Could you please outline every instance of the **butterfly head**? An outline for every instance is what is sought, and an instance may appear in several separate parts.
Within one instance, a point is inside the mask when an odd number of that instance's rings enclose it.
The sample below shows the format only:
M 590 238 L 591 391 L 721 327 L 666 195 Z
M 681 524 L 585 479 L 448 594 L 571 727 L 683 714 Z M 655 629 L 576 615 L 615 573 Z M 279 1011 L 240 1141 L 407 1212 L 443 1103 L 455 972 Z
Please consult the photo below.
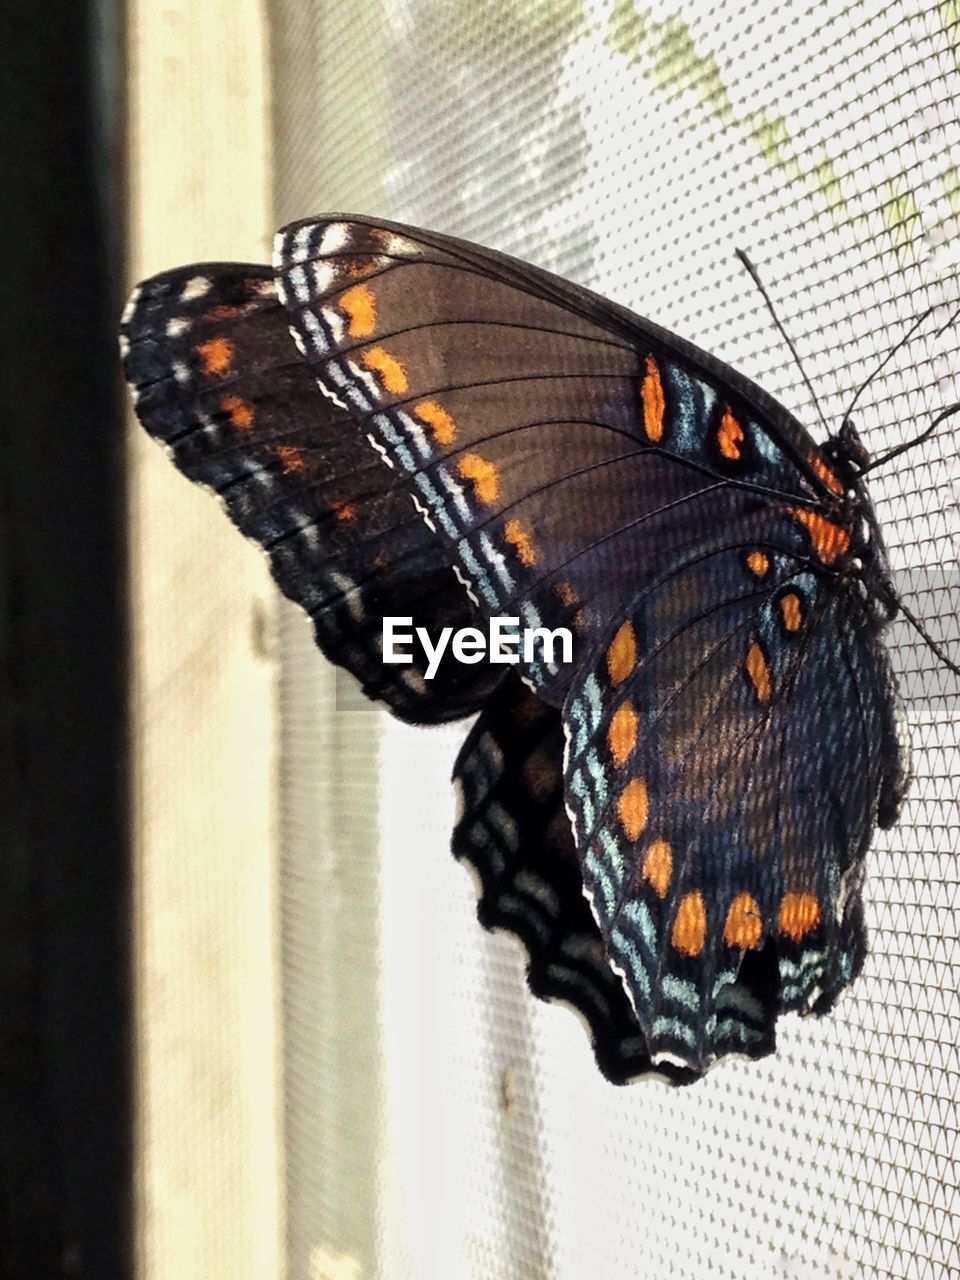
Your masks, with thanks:
M 825 451 L 830 455 L 831 459 L 842 472 L 852 472 L 858 477 L 870 464 L 870 455 L 851 419 L 846 416 L 839 431 L 825 446 Z
M 885 465 L 928 440 L 943 422 L 960 413 L 960 402 L 944 408 L 922 432 L 873 459 L 864 446 L 848 414 L 844 418 L 840 431 L 824 445 L 824 450 L 844 484 L 855 530 L 846 571 L 857 580 L 875 622 L 881 627 L 901 613 L 931 650 L 948 669 L 960 676 L 960 668 L 930 635 L 923 624 L 902 601 L 894 586 L 884 543 L 875 512 L 866 487 L 866 474 Z
M 842 486 L 840 520 L 850 531 L 850 548 L 836 566 L 838 572 L 852 584 L 858 587 L 877 625 L 884 625 L 895 617 L 901 605 L 893 584 L 886 547 L 866 484 L 866 472 L 871 469 L 871 456 L 851 419 L 845 416 L 839 431 L 823 444 L 823 451 Z

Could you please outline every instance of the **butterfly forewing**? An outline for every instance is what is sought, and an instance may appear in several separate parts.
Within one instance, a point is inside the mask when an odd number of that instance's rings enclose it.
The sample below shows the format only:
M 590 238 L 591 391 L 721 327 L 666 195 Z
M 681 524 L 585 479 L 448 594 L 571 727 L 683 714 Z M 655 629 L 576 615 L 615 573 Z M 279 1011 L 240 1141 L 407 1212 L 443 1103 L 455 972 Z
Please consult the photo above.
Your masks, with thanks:
M 657 345 L 660 330 L 645 331 L 593 295 L 512 260 L 422 232 L 346 220 L 297 224 L 278 239 L 278 268 L 294 327 L 320 381 L 366 423 L 372 439 L 398 469 L 487 613 L 517 614 L 528 627 L 568 625 L 582 638 L 595 640 L 610 614 L 658 566 L 683 550 L 708 517 L 708 503 L 722 489 L 725 519 L 769 502 L 817 503 L 837 480 L 817 455 L 823 477 L 796 466 L 797 449 L 816 450 L 781 410 L 783 430 L 762 426 L 755 410 L 692 363 L 681 363 Z M 526 672 L 557 706 L 573 673 L 538 660 Z

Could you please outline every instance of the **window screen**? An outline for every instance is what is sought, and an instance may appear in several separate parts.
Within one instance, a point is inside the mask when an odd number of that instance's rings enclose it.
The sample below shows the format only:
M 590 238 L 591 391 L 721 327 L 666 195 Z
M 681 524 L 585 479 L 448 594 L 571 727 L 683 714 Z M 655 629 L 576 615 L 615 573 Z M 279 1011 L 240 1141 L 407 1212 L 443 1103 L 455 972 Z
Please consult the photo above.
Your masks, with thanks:
M 648 1083 L 617 1089 L 601 1079 L 578 1021 L 528 994 L 519 945 L 478 927 L 470 879 L 448 854 L 454 803 L 448 778 L 463 727 L 416 731 L 389 720 L 319 658 L 304 618 L 291 609 L 282 619 L 282 957 L 288 1274 L 318 1280 L 597 1280 L 960 1276 L 957 1117 L 960 1042 L 956 681 L 910 626 L 897 622 L 889 634 L 913 736 L 915 779 L 902 822 L 874 842 L 865 892 L 871 949 L 863 975 L 827 1020 L 783 1019 L 777 1056 L 757 1064 L 729 1061 L 687 1091 Z M 960 11 L 955 4 L 699 4 L 388 0 L 357 6 L 281 0 L 271 7 L 277 222 L 331 209 L 382 215 L 481 241 L 585 283 L 721 356 L 772 391 L 822 438 L 807 390 L 733 249 L 743 246 L 759 265 L 834 430 L 853 392 L 925 306 L 938 310 L 866 391 L 857 422 L 872 452 L 901 443 L 960 395 L 957 324 L 939 331 L 956 303 L 960 213 Z M 933 636 L 957 653 L 957 427 L 952 423 L 872 480 L 900 591 Z

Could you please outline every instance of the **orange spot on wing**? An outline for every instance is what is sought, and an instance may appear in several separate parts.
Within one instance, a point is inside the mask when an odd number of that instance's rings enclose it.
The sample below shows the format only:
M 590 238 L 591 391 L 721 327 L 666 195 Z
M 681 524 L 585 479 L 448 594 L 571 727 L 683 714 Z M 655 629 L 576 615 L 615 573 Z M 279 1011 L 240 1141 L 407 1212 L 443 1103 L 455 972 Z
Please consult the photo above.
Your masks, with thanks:
M 474 453 L 467 453 L 459 460 L 458 471 L 461 476 L 472 481 L 476 494 L 480 501 L 486 505 L 493 505 L 499 494 L 500 484 L 499 473 L 495 464 Z
M 672 877 L 673 867 L 673 856 L 670 844 L 664 840 L 657 840 L 651 844 L 645 854 L 641 870 L 642 877 L 648 882 L 661 899 L 665 898 Z
M 559 782 L 559 773 L 556 765 L 547 755 L 540 751 L 534 751 L 526 760 L 523 767 L 523 774 L 528 790 L 535 799 L 543 801 L 550 795 Z
M 365 368 L 378 374 L 385 389 L 392 395 L 400 395 L 407 391 L 409 384 L 406 369 L 400 361 L 381 347 L 375 347 L 364 350 L 361 359 Z
M 686 894 L 680 902 L 674 922 L 672 934 L 672 941 L 674 948 L 683 954 L 692 957 L 699 955 L 702 950 L 706 939 L 707 927 L 706 905 L 702 894 L 698 890 Z
M 639 718 L 631 703 L 627 701 L 620 706 L 610 722 L 607 738 L 609 750 L 617 766 L 623 766 L 635 747 L 638 734 Z
M 564 580 L 556 584 L 554 590 L 561 603 L 568 607 L 572 607 L 579 604 L 579 597 L 573 585 L 568 580 Z
M 529 567 L 536 563 L 537 557 L 535 548 L 530 534 L 524 528 L 519 520 L 514 518 L 507 521 L 504 532 L 505 540 L 515 548 L 522 564 Z
M 376 271 L 377 261 L 375 257 L 371 256 L 366 258 L 349 260 L 345 263 L 343 269 L 346 275 L 353 279 L 362 279 Z
M 811 466 L 818 477 L 831 492 L 837 496 L 842 496 L 844 492 L 843 484 L 835 474 L 818 455 L 814 454 L 809 459 Z
M 771 672 L 765 656 L 758 641 L 754 641 L 749 648 L 745 662 L 745 669 L 760 702 L 765 703 L 769 700 L 772 690 Z
M 279 460 L 284 471 L 290 474 L 304 473 L 309 467 L 309 462 L 305 453 L 297 447 L 286 445 L 277 445 L 272 450 Z
M 783 896 L 779 913 L 779 927 L 781 932 L 796 942 L 800 942 L 803 938 L 817 927 L 821 918 L 820 903 L 814 894 L 788 892 Z
M 644 428 L 648 439 L 657 444 L 662 439 L 664 426 L 665 404 L 663 388 L 658 367 L 653 356 L 649 355 L 645 359 L 646 371 L 641 388 L 641 397 L 644 421 Z
M 372 336 L 376 325 L 376 302 L 372 290 L 366 284 L 358 284 L 347 290 L 340 296 L 339 305 L 348 317 L 348 332 L 352 337 L 363 338 Z
M 618 814 L 625 833 L 631 841 L 635 841 L 642 832 L 646 824 L 649 812 L 649 798 L 646 785 L 640 778 L 634 778 L 625 787 L 618 800 Z
M 195 352 L 200 361 L 204 373 L 211 376 L 223 377 L 230 369 L 235 355 L 234 343 L 221 335 L 212 338 L 196 346 Z
M 430 428 L 436 441 L 442 445 L 449 445 L 453 443 L 456 437 L 456 423 L 453 417 L 441 406 L 436 401 L 426 400 L 413 406 L 413 414 Z
M 518 722 L 523 725 L 529 725 L 542 720 L 547 713 L 545 705 L 531 692 L 523 685 L 522 690 L 523 697 L 521 701 L 516 704 L 513 709 L 513 715 Z
M 740 445 L 744 439 L 743 429 L 728 407 L 723 413 L 717 435 L 717 442 L 721 455 L 731 461 L 740 459 L 741 455 Z
M 807 530 L 816 553 L 825 565 L 832 565 L 837 559 L 848 551 L 851 543 L 850 535 L 846 530 L 815 511 L 800 507 L 791 509 L 791 514 Z
M 628 621 L 621 625 L 607 650 L 606 659 L 608 671 L 612 684 L 616 686 L 623 682 L 634 668 L 637 660 L 637 646 L 633 625 Z
M 784 625 L 787 631 L 792 632 L 798 631 L 802 624 L 802 606 L 800 598 L 794 592 L 788 592 L 781 597 L 779 603 Z
M 750 893 L 742 892 L 734 899 L 729 908 L 725 924 L 723 937 L 726 944 L 731 947 L 748 950 L 758 947 L 762 939 L 763 927 L 762 917 L 758 903 Z
M 235 318 L 244 314 L 247 309 L 247 305 L 229 304 L 219 304 L 208 309 L 203 315 L 204 321 L 215 322 Z
M 747 557 L 747 564 L 749 569 L 756 577 L 761 578 L 765 577 L 769 570 L 770 566 L 769 557 L 762 550 L 752 550 Z
M 238 396 L 230 395 L 222 398 L 220 402 L 220 409 L 227 414 L 234 429 L 241 433 L 249 432 L 253 427 L 255 416 L 254 406 L 248 401 Z
M 345 522 L 350 522 L 356 519 L 357 515 L 357 511 L 355 506 L 352 502 L 346 501 L 338 501 L 333 503 L 331 508 L 337 520 Z

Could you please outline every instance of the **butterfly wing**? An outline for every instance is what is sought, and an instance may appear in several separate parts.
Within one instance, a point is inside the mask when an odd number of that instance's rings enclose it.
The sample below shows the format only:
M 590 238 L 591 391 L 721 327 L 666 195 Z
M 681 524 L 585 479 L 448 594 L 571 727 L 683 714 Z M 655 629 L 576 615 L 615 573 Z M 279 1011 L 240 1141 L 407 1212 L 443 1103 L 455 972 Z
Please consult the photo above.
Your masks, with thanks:
M 454 855 L 473 869 L 478 889 L 478 918 L 485 928 L 506 930 L 521 939 L 528 958 L 527 979 L 535 996 L 572 1005 L 587 1024 L 599 1068 L 610 1081 L 620 1084 L 654 1072 L 644 1037 L 622 983 L 610 966 L 600 932 L 583 892 L 583 881 L 564 801 L 562 765 L 564 739 L 560 714 L 536 697 L 515 677 L 509 677 L 491 697 L 459 752 L 453 775 L 461 806 L 452 841 Z M 657 1072 L 677 1084 L 695 1078 L 695 1074 L 665 1063 Z
M 429 683 L 416 647 L 413 665 L 385 665 L 381 651 L 383 615 L 412 617 L 415 627 L 474 626 L 478 615 L 453 575 L 447 554 L 425 528 L 409 498 L 374 452 L 349 414 L 323 394 L 295 348 L 270 268 L 246 264 L 205 264 L 163 273 L 141 284 L 131 300 L 121 329 L 125 371 L 141 422 L 150 434 L 167 445 L 180 471 L 218 493 L 235 525 L 267 550 L 273 575 L 284 594 L 304 607 L 312 619 L 319 648 L 359 679 L 367 696 L 384 701 L 399 718 L 421 723 L 453 719 L 476 710 L 503 673 L 487 666 L 444 663 Z
M 664 1058 L 701 1071 L 727 1052 L 759 1057 L 772 1050 L 775 1016 L 782 1011 L 824 1012 L 859 969 L 866 951 L 860 894 L 863 860 L 878 818 L 889 824 L 901 785 L 898 755 L 892 749 L 892 698 L 889 673 L 873 616 L 856 591 L 812 571 L 801 541 L 785 526 L 773 532 L 754 521 L 736 549 L 714 539 L 646 586 L 613 621 L 606 637 L 571 689 L 565 716 L 570 736 L 566 766 L 567 794 L 588 892 L 610 956 L 625 980 L 654 1061 Z
M 858 881 L 871 831 L 895 806 L 899 768 L 892 745 L 892 698 L 875 616 L 835 569 L 853 543 L 841 479 L 798 422 L 751 383 L 702 352 L 596 296 L 512 259 L 431 233 L 362 219 L 333 217 L 293 225 L 279 237 L 276 262 L 281 291 L 303 351 L 323 385 L 367 425 L 372 441 L 402 476 L 485 613 L 517 613 L 528 627 L 572 625 L 580 638 L 572 662 L 528 661 L 523 671 L 545 702 L 561 707 L 571 742 L 566 781 L 584 879 L 609 956 L 622 973 L 653 1058 L 701 1071 L 723 1052 L 769 1053 L 778 1012 L 827 1008 L 859 966 L 865 951 Z
M 180 468 L 222 492 L 235 521 L 269 548 L 280 586 L 331 622 L 320 644 L 409 719 L 442 719 L 488 703 L 456 766 L 466 799 L 454 850 L 479 871 L 484 922 L 505 925 L 527 942 L 532 985 L 546 995 L 567 994 L 588 1018 L 603 1070 L 622 1079 L 656 1062 L 665 1073 L 687 1080 L 725 1051 L 769 1052 L 778 1011 L 825 1009 L 863 959 L 859 874 L 874 821 L 892 819 L 904 782 L 895 757 L 889 681 L 873 617 L 833 569 L 852 539 L 837 514 L 844 487 L 800 424 L 751 383 L 690 345 L 589 293 L 516 261 L 445 237 L 364 219 L 330 218 L 294 225 L 278 241 L 277 287 L 299 348 L 330 400 L 318 396 L 280 336 L 283 326 L 266 272 L 231 269 L 249 282 L 236 298 L 215 269 L 202 269 L 200 294 L 185 272 L 154 309 L 141 299 L 127 324 L 128 366 L 147 428 L 173 445 Z M 485 615 L 517 614 L 527 627 L 570 625 L 578 637 L 572 662 L 537 656 L 522 666 L 545 712 L 537 728 L 513 680 L 496 693 L 490 668 L 460 668 L 461 686 L 398 691 L 380 660 L 376 594 L 423 625 L 468 625 L 476 618 L 450 568 Z M 556 766 L 561 725 L 570 739 L 565 774 L 575 842 L 560 823 Z M 355 532 L 333 537 L 337 502 L 363 510 Z M 205 344 L 223 337 L 233 353 L 220 369 Z M 624 989 L 611 982 L 600 947 L 624 977 Z M 365 433 L 397 480 L 372 453 L 362 460 Z M 425 520 L 411 519 L 403 499 L 413 497 Z M 571 965 L 570 938 L 580 938 L 579 965 Z M 596 921 L 578 897 L 586 885 Z
M 527 628 L 569 626 L 584 640 L 596 640 L 609 617 L 660 565 L 681 554 L 720 507 L 727 522 L 770 502 L 820 506 L 841 490 L 837 479 L 800 425 L 759 389 L 712 358 L 596 296 L 516 260 L 432 233 L 362 219 L 332 218 L 296 224 L 278 236 L 277 278 L 302 348 L 322 385 L 364 422 L 373 442 L 394 465 L 486 613 L 520 617 Z M 576 667 L 539 658 L 524 669 L 546 699 L 559 707 Z

